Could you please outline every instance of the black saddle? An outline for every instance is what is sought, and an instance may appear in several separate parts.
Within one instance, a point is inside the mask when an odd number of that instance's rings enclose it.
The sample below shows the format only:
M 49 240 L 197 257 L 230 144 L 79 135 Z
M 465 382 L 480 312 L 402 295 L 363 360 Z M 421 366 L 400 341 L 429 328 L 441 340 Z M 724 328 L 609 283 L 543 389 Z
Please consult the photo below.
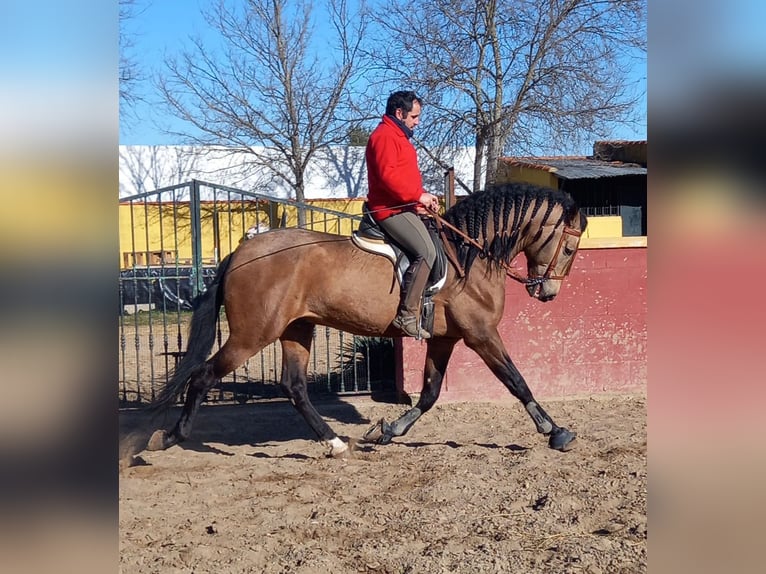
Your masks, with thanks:
M 401 285 L 403 276 L 410 264 L 409 256 L 378 226 L 377 222 L 373 219 L 365 202 L 362 209 L 363 216 L 358 228 L 352 235 L 353 242 L 362 249 L 388 257 L 394 263 L 397 279 Z M 423 295 L 432 296 L 440 290 L 446 280 L 447 260 L 441 239 L 433 219 L 429 218 L 422 218 L 430 235 L 436 250 L 436 257 Z

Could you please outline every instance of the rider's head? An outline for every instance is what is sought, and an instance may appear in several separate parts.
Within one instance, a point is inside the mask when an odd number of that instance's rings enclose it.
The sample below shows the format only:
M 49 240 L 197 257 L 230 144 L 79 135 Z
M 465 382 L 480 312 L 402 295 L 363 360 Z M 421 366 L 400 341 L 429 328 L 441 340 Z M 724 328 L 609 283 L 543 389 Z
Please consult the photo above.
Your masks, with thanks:
M 387 100 L 386 113 L 399 119 L 411 130 L 418 125 L 419 121 L 421 106 L 420 98 L 416 95 L 414 91 L 398 91 L 392 93 Z

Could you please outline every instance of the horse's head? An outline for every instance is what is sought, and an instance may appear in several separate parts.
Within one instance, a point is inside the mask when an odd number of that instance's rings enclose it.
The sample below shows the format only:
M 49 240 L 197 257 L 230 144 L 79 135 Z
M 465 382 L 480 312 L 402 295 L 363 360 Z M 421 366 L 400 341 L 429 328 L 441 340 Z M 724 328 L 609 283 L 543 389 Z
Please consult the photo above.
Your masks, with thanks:
M 551 221 L 543 226 L 544 230 L 541 235 L 524 249 L 527 260 L 527 270 L 528 278 L 526 287 L 529 294 L 541 301 L 545 302 L 553 300 L 559 292 L 563 279 L 568 275 L 580 243 L 580 238 L 587 225 L 587 218 L 573 205 L 568 214 L 564 213 L 562 219 Z

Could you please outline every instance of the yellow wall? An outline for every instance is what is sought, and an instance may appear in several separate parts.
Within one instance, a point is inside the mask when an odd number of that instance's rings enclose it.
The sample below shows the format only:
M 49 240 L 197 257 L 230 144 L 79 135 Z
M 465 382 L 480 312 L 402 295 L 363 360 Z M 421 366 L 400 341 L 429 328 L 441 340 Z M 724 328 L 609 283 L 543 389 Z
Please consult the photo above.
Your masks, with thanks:
M 350 236 L 357 225 L 354 220 L 330 215 L 324 213 L 307 210 L 305 228 L 317 231 Z M 329 199 L 327 200 L 312 200 L 305 202 L 312 206 L 344 213 L 350 215 L 356 215 L 361 216 L 364 199 L 357 199 L 337 200 Z M 279 226 L 283 220 L 286 227 L 298 227 L 298 210 L 296 206 L 281 204 L 277 206 Z
M 120 264 L 121 268 L 132 267 L 134 260 L 133 253 L 155 252 L 155 256 L 136 255 L 135 264 L 160 263 L 156 258 L 162 252 L 168 253 L 165 263 L 179 261 L 184 264 L 190 262 L 192 256 L 191 217 L 188 203 L 160 203 L 144 204 L 119 204 L 119 234 Z M 259 223 L 270 223 L 269 205 L 265 202 L 237 202 L 223 208 L 219 201 L 216 206 L 206 203 L 201 205 L 202 257 L 207 264 L 215 261 L 214 216 L 217 216 L 221 251 L 218 255 L 218 259 L 233 250 L 249 226 Z
M 541 169 L 537 169 L 528 167 L 511 165 L 506 162 L 500 161 L 497 168 L 496 183 L 521 182 L 558 189 L 558 180 L 554 173 Z
M 183 264 L 190 264 L 192 255 L 191 226 L 189 203 L 137 203 L 119 205 L 119 256 L 121 268 L 129 268 L 134 265 L 159 264 L 164 253 L 165 264 L 177 261 Z M 230 204 L 206 202 L 201 204 L 202 258 L 206 264 L 215 263 L 236 248 L 247 229 L 259 223 L 266 223 L 273 229 L 281 226 L 296 227 L 298 219 L 297 207 L 268 201 L 234 202 Z M 346 218 L 339 218 L 308 210 L 306 228 L 331 233 L 350 235 L 353 230 L 352 221 Z M 363 199 L 308 201 L 309 205 L 361 216 Z M 220 240 L 220 253 L 215 254 L 214 213 L 218 220 L 218 236 Z
M 607 238 L 622 237 L 622 218 L 619 216 L 589 216 L 587 228 L 583 236 L 585 238 Z

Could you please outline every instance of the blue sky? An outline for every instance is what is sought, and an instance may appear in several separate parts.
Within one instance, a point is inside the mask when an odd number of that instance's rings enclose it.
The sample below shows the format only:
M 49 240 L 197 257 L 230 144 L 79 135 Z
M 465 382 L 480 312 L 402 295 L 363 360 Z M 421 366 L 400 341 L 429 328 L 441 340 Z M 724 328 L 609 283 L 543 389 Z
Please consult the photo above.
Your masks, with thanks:
M 201 14 L 201 7 L 211 5 L 203 0 L 189 0 L 182 2 L 167 0 L 137 0 L 136 17 L 128 22 L 128 28 L 133 35 L 135 59 L 148 75 L 161 71 L 165 54 L 173 54 L 188 44 L 190 35 L 200 35 L 206 43 L 215 40 Z M 147 100 L 135 108 L 138 119 L 120 125 L 120 143 L 126 145 L 150 144 L 156 145 L 180 144 L 163 133 L 162 126 L 179 125 L 173 117 L 162 114 L 148 83 L 142 93 Z M 632 80 L 638 93 L 643 92 L 643 103 L 642 110 L 646 110 L 646 68 L 645 59 L 636 61 Z M 617 125 L 612 139 L 641 140 L 646 139 L 646 121 L 635 129 Z
M 174 54 L 183 46 L 188 44 L 190 36 L 200 36 L 209 40 L 211 35 L 201 13 L 201 5 L 206 4 L 197 0 L 187 0 L 183 2 L 164 0 L 136 0 L 135 17 L 128 20 L 126 27 L 132 38 L 133 45 L 130 54 L 145 76 L 150 77 L 162 70 L 162 64 L 166 54 Z M 176 143 L 163 134 L 160 126 L 176 122 L 173 118 L 159 113 L 155 95 L 150 85 L 150 79 L 145 79 L 137 92 L 146 100 L 136 106 L 135 114 L 138 118 L 120 125 L 120 144 L 129 145 L 159 145 Z

